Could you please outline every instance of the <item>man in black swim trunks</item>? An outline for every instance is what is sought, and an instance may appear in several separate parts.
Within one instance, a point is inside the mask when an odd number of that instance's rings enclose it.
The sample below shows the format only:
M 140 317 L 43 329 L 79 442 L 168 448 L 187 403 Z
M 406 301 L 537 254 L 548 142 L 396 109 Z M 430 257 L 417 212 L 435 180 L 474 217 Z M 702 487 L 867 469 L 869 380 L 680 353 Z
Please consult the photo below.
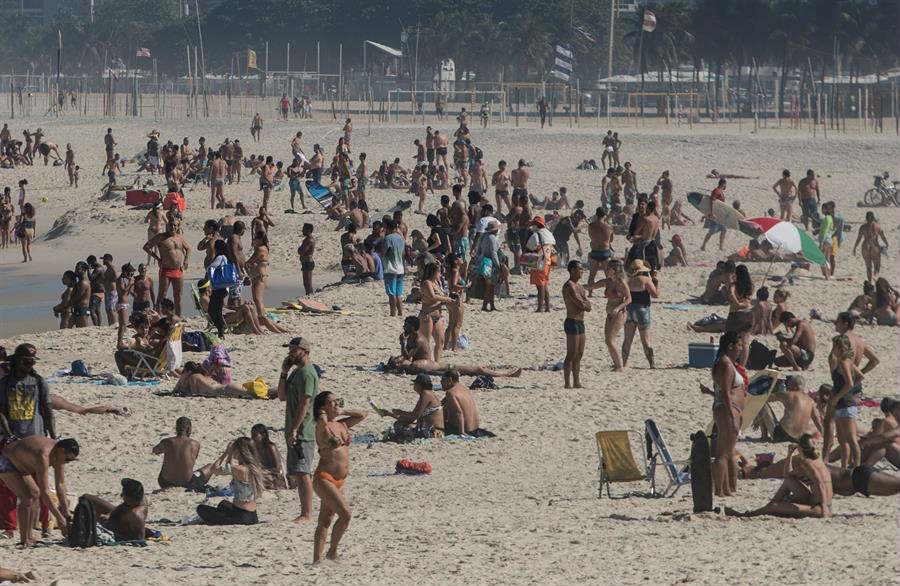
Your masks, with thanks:
M 588 225 L 588 232 L 590 240 L 591 251 L 589 252 L 590 266 L 590 272 L 588 282 L 588 289 L 592 292 L 591 286 L 598 270 L 605 270 L 606 263 L 612 254 L 611 244 L 614 234 L 612 226 L 606 220 L 606 208 L 599 206 L 596 210 L 596 214 L 593 219 Z
M 784 413 L 781 419 L 775 423 L 774 414 L 768 405 L 760 412 L 760 421 L 764 436 L 768 435 L 766 430 L 771 428 L 771 441 L 797 443 L 803 434 L 815 431 L 821 432 L 821 422 L 816 407 L 816 403 L 806 392 L 806 380 L 800 375 L 791 375 L 786 377 L 784 389 L 774 391 L 770 396 L 769 402 L 780 402 L 784 407 Z
M 566 342 L 567 350 L 564 365 L 564 378 L 565 388 L 581 388 L 580 375 L 580 366 L 586 343 L 584 319 L 584 313 L 592 310 L 584 287 L 579 282 L 584 272 L 581 262 L 577 260 L 571 260 L 568 264 L 569 278 L 562 288 L 562 294 L 566 308 L 566 317 L 563 328 L 566 335 Z

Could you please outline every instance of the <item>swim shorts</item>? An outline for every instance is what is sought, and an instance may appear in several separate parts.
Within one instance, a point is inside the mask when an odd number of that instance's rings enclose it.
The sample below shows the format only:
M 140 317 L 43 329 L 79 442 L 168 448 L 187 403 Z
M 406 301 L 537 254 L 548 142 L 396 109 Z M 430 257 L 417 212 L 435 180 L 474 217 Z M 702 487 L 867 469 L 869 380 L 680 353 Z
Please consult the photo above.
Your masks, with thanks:
M 585 334 L 585 326 L 584 321 L 571 318 L 566 318 L 563 325 L 564 333 L 567 335 L 581 335 Z
M 861 465 L 854 468 L 851 473 L 851 478 L 852 486 L 854 491 L 868 497 L 869 496 L 869 482 L 872 475 L 875 471 L 873 467 L 866 465 Z
M 297 440 L 293 446 L 288 445 L 286 471 L 288 475 L 311 475 L 313 467 L 313 461 L 316 451 L 316 441 L 309 441 Z
M 435 158 L 435 149 L 431 148 L 430 149 L 426 149 L 426 156 L 427 160 L 429 163 L 433 163 Z
M 171 269 L 162 269 L 161 267 L 159 274 L 160 278 L 165 277 L 171 279 L 178 279 L 183 278 L 183 271 L 181 268 Z
M 315 267 L 315 262 L 313 261 L 301 261 L 301 271 L 313 271 Z
M 446 147 L 437 147 L 436 150 L 437 154 L 441 156 L 446 156 L 448 151 Z
M 105 301 L 105 306 L 108 311 L 115 311 L 118 304 L 118 296 L 117 291 L 111 291 L 106 294 Z
M 607 260 L 611 257 L 612 253 L 611 249 L 607 249 L 599 251 L 593 250 L 589 252 L 589 258 L 597 262 L 602 262 Z
M 384 273 L 384 287 L 387 295 L 393 297 L 399 297 L 403 295 L 404 289 L 403 274 L 388 273 Z
M 460 256 L 464 259 L 468 256 L 470 247 L 470 241 L 468 237 L 464 236 L 457 239 L 454 244 L 453 252 Z

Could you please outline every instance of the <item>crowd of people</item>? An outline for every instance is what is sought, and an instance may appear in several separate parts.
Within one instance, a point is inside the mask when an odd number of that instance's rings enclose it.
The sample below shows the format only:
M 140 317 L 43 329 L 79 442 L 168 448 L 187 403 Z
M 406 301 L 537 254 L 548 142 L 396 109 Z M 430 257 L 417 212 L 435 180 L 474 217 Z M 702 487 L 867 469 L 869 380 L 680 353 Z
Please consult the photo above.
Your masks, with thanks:
M 184 344 L 182 295 L 193 249 L 203 254 L 204 277 L 192 285 L 198 309 L 214 330 L 206 362 L 168 365 L 179 394 L 223 398 L 246 397 L 253 392 L 231 381 L 231 360 L 221 340 L 232 334 L 289 333 L 266 312 L 265 296 L 270 266 L 269 231 L 280 230 L 269 210 L 272 192 L 287 178 L 292 212 L 297 198 L 305 211 L 307 195 L 328 191 L 323 212 L 341 234 L 339 251 L 320 250 L 312 223 L 304 223 L 297 253 L 303 291 L 313 295 L 317 256 L 339 257 L 345 283 L 382 281 L 391 316 L 403 316 L 399 354 L 388 359 L 385 370 L 412 375 L 417 400 L 411 410 L 375 408 L 380 415 L 394 419 L 392 436 L 399 440 L 463 435 L 486 436 L 475 398 L 459 377 L 520 377 L 522 368 L 448 364 L 443 353 L 466 346 L 462 334 L 467 305 L 481 299 L 481 312 L 500 311 L 511 280 L 524 275 L 535 288 L 536 312 L 550 312 L 554 274 L 565 268 L 568 276 L 561 285 L 566 351 L 562 367 L 564 388 L 582 388 L 581 364 L 588 345 L 585 321 L 596 288 L 605 297 L 604 344 L 616 373 L 628 368 L 636 335 L 649 368 L 658 367 L 651 334 L 653 301 L 662 294 L 665 271 L 689 264 L 683 236 L 672 232 L 665 256 L 660 232 L 693 223 L 676 199 L 670 170 L 643 186 L 630 160 L 620 165 L 624 144 L 615 131 L 606 133 L 600 160 L 607 169 L 594 212 L 562 186 L 548 197 L 530 192 L 533 167 L 522 158 L 512 168 L 502 159 L 488 177 L 486 155 L 469 129 L 465 108 L 452 135 L 427 127 L 407 170 L 397 158 L 370 171 L 364 152 L 353 155 L 353 120 L 346 118 L 331 161 L 318 143 L 307 158 L 299 131 L 290 143 L 291 163 L 286 167 L 269 154 L 244 156 L 239 140 L 226 139 L 215 149 L 201 136 L 195 150 L 188 139 L 161 145 L 159 132 L 151 132 L 139 167 L 152 175 L 163 174 L 169 191 L 185 199 L 185 186 L 209 185 L 211 208 L 235 210 L 219 220 L 207 219 L 196 248 L 183 237 L 184 209 L 175 197 L 163 199 L 147 213 L 146 263 L 115 265 L 113 255 L 89 256 L 64 273 L 61 301 L 52 309 L 61 327 L 118 326 L 114 360 L 121 374 L 134 377 L 144 355 L 160 355 L 178 331 Z M 780 342 L 773 365 L 800 373 L 816 363 L 817 341 L 812 325 L 788 307 L 789 291 L 754 285 L 747 263 L 784 256 L 765 241 L 752 240 L 745 254 L 719 261 L 697 302 L 729 306 L 711 373 L 712 387 L 700 386 L 713 400 L 714 437 L 712 470 L 716 496 L 727 497 L 736 493 L 739 478 L 778 477 L 784 482 L 768 504 L 745 515 L 831 516 L 833 494 L 897 494 L 897 479 L 873 470 L 882 458 L 900 466 L 900 403 L 887 399 L 880 404 L 884 415 L 863 435 L 856 423 L 864 378 L 880 360 L 854 328 L 860 319 L 897 326 L 900 294 L 879 274 L 884 233 L 871 212 L 858 234 L 869 278 L 861 295 L 834 320 L 835 333 L 826 358 L 831 382 L 809 395 L 804 377 L 794 373 L 770 401 L 784 405 L 784 417 L 762 422 L 763 440 L 792 442 L 785 462 L 753 470 L 735 447 L 742 426 L 754 337 L 775 334 Z M 202 490 L 214 476 L 230 476 L 231 500 L 196 507 L 197 521 L 214 525 L 259 523 L 258 499 L 265 490 L 297 489 L 300 503 L 296 523 L 312 521 L 314 494 L 321 500 L 314 536 L 313 560 L 334 559 L 352 516 L 343 488 L 349 473 L 350 429 L 368 416 L 365 411 L 348 408 L 334 392 L 320 391 L 309 338 L 294 336 L 286 346 L 278 383 L 266 396 L 285 403 L 284 456 L 262 423 L 235 440 L 213 462 L 198 466 L 200 448 L 188 417 L 177 418 L 174 436 L 163 439 L 150 451 L 163 457 L 158 486 Z M 42 525 L 52 514 L 63 533 L 72 521 L 65 491 L 65 466 L 80 455 L 75 439 L 58 440 L 52 409 L 86 413 L 126 413 L 110 406 L 84 408 L 50 394 L 46 381 L 36 372 L 37 348 L 23 343 L 7 358 L 0 384 L 0 480 L 3 529 L 10 533 L 12 505 L 18 513 L 21 544 L 32 545 L 35 514 Z M 787 169 L 774 187 L 783 220 L 793 220 L 793 200 L 799 194 L 803 224 L 815 227 L 825 260 L 823 277 L 832 277 L 845 223 L 829 201 L 818 210 L 822 190 L 813 171 L 795 186 Z M 122 479 L 122 504 L 116 506 L 88 494 L 103 526 L 123 540 L 144 538 L 148 507 L 141 482 Z M 429 233 L 410 230 L 406 220 L 413 201 L 373 220 L 365 197 L 369 182 L 375 189 L 404 189 L 415 196 Z M 224 185 L 241 182 L 241 173 L 258 176 L 261 201 L 257 214 L 245 222 L 246 206 L 225 199 Z M 20 238 L 27 261 L 37 225 L 22 182 L 13 238 Z M 104 137 L 109 187 L 117 186 L 122 163 L 111 128 Z M 717 234 L 722 249 L 727 231 L 710 204 L 702 249 Z M 0 229 L 6 247 L 14 210 L 7 191 L 0 203 Z M 724 202 L 727 179 L 717 174 L 710 198 Z M 251 136 L 258 142 L 264 123 L 258 113 L 251 122 Z M 43 153 L 43 137 L 24 133 L 33 139 L 25 151 Z M 47 478 L 53 468 L 58 502 L 49 498 Z M 285 95 L 278 105 L 285 120 L 292 108 Z M 437 396 L 431 376 L 439 376 L 444 399 Z M 64 164 L 78 173 L 70 147 Z M 428 194 L 450 189 L 433 205 Z M 406 315 L 406 304 L 419 305 L 417 315 Z M 813 442 L 817 432 L 823 438 L 821 451 Z

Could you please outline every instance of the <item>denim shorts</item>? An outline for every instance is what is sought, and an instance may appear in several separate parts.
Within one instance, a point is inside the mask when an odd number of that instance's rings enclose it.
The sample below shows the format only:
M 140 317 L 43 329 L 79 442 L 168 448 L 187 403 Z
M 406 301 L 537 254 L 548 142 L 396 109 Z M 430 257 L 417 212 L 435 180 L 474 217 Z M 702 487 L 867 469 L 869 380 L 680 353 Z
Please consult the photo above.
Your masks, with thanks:
M 638 305 L 631 303 L 626 306 L 627 320 L 636 324 L 641 329 L 649 327 L 651 323 L 651 308 L 647 305 Z
M 854 418 L 858 415 L 858 407 L 854 405 L 848 407 L 836 409 L 835 414 L 835 419 Z
M 804 215 L 810 218 L 818 220 L 820 218 L 818 210 L 818 201 L 813 197 L 808 198 L 804 198 L 800 200 L 801 207 L 803 215 Z

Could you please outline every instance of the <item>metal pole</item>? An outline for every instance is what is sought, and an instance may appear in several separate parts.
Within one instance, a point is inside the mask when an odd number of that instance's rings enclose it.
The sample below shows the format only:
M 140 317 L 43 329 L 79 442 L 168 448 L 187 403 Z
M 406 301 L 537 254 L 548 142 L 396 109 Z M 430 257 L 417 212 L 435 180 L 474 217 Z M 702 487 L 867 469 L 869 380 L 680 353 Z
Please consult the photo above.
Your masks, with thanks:
M 416 98 L 417 86 L 418 65 L 419 47 L 419 23 L 417 19 L 417 33 L 416 40 L 414 81 L 413 84 L 413 120 L 415 120 L 415 113 L 417 102 Z M 424 112 L 423 115 L 423 121 L 422 119 L 424 125 Z
M 316 73 L 317 71 L 316 80 L 316 92 L 317 100 L 320 99 L 320 43 L 321 42 L 317 41 L 316 46 Z
M 200 26 L 199 9 L 199 0 L 195 0 L 195 13 L 198 31 L 198 37 L 200 45 L 201 70 L 203 78 L 202 79 L 202 91 L 203 89 L 205 107 L 209 108 L 206 100 L 205 68 L 205 61 L 203 47 L 202 31 Z M 208 115 L 208 109 L 204 112 Z

